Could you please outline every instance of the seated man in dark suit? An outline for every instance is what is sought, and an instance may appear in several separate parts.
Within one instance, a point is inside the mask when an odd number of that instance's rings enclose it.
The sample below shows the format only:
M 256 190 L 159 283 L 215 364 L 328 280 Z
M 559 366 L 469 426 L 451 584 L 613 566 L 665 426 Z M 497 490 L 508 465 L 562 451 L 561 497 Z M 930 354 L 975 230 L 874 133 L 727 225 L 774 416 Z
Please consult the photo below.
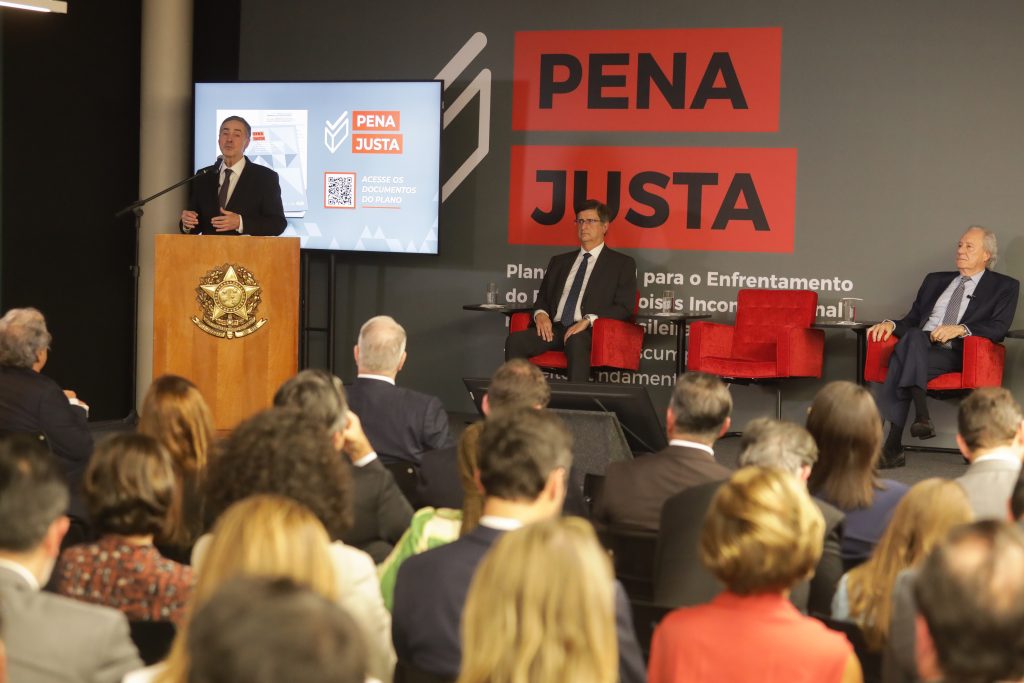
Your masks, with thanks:
M 506 344 L 506 359 L 531 357 L 550 350 L 564 350 L 567 360 L 568 379 L 572 382 L 587 382 L 590 376 L 592 325 L 597 318 L 630 319 L 635 308 L 636 296 L 636 264 L 632 258 L 607 247 L 604 242 L 611 216 L 607 206 L 595 200 L 587 200 L 580 206 L 576 219 L 581 249 L 551 257 L 534 304 L 534 327 L 509 335 Z
M 722 590 L 722 586 L 699 561 L 698 543 L 706 511 L 722 482 L 712 482 L 691 488 L 669 499 L 663 507 L 655 567 L 654 599 L 657 604 L 668 606 L 688 606 L 708 602 Z M 818 450 L 814 439 L 803 427 L 790 423 L 759 417 L 746 426 L 741 444 L 740 466 L 775 467 L 790 473 L 805 484 L 818 457 Z M 823 552 L 811 580 L 798 583 L 791 592 L 790 601 L 804 613 L 830 614 L 833 594 L 843 573 L 840 546 L 844 514 L 827 503 L 811 498 L 825 519 Z
M 936 436 L 927 406 L 926 389 L 928 380 L 945 373 L 962 369 L 963 337 L 977 335 L 999 343 L 1010 329 L 1017 304 L 1020 283 L 1015 279 L 992 271 L 997 259 L 997 242 L 994 232 L 975 226 L 968 229 L 958 242 L 955 271 L 929 273 L 926 277 L 909 312 L 899 320 L 886 320 L 869 328 L 866 333 L 872 341 L 884 341 L 894 334 L 899 338 L 890 360 L 886 380 L 876 398 L 888 431 L 880 467 L 901 467 L 906 463 L 902 450 L 902 435 L 912 400 L 916 415 L 910 431 L 914 437 L 927 439 Z
M 53 457 L 40 442 L 28 436 L 18 435 L 0 439 L 0 600 L 4 621 L 3 637 L 10 680 L 20 683 L 40 683 L 53 681 L 120 682 L 126 673 L 143 665 L 130 638 L 128 622 L 122 612 L 39 591 L 46 584 L 59 554 L 61 541 L 69 526 L 68 518 L 64 514 L 68 501 L 68 491 Z
M 1021 471 L 1022 459 L 1024 455 L 1024 425 L 1021 407 L 1007 389 L 1000 387 L 978 388 L 960 404 L 958 415 L 958 428 L 957 443 L 964 457 L 971 463 L 967 471 L 956 480 L 965 491 L 976 519 L 1008 519 L 1010 499 Z
M 41 372 L 47 361 L 51 337 L 42 314 L 33 307 L 9 310 L 0 321 L 0 432 L 42 435 L 55 455 L 69 485 L 71 495 L 67 513 L 73 520 L 68 540 L 85 541 L 90 535 L 86 508 L 81 491 L 81 481 L 93 449 L 93 440 L 87 425 L 88 407 L 73 392 L 61 389 L 55 381 Z
M 566 485 L 571 459 L 571 436 L 557 417 L 543 411 L 526 409 L 497 415 L 486 420 L 480 439 L 479 479 L 485 493 L 483 515 L 476 529 L 454 542 L 407 559 L 400 568 L 395 588 L 392 633 L 399 664 L 446 679 L 454 680 L 458 676 L 461 658 L 460 620 L 473 574 L 485 554 L 501 533 L 560 513 L 566 492 Z M 616 585 L 617 630 L 619 637 L 620 680 L 627 683 L 645 680 L 644 663 L 636 640 L 627 600 L 621 586 Z
M 714 459 L 713 443 L 729 429 L 732 401 L 727 386 L 717 377 L 702 373 L 686 373 L 677 380 L 667 411 L 669 446 L 661 452 L 642 456 L 630 461 L 613 462 L 608 465 L 602 492 L 595 502 L 595 519 L 611 525 L 656 531 L 659 525 L 662 506 L 667 499 L 689 487 L 712 481 L 721 481 L 730 477 L 731 471 Z
M 417 466 L 424 452 L 452 445 L 447 414 L 439 398 L 395 385 L 396 377 L 406 361 L 406 332 L 391 316 L 377 316 L 369 320 L 362 326 L 354 353 L 359 375 L 346 389 L 350 409 L 358 415 L 367 436 L 385 465 L 407 462 Z
M 348 408 L 343 386 L 339 379 L 322 370 L 304 370 L 283 384 L 274 396 L 274 405 L 299 408 L 306 414 L 314 417 L 323 424 L 331 435 L 336 450 L 344 454 L 343 461 L 350 464 L 355 492 L 352 527 L 342 535 L 341 540 L 368 553 L 376 563 L 382 562 L 409 525 L 413 511 L 388 470 L 383 466 L 363 432 L 358 416 Z
M 273 170 L 250 161 L 243 153 L 250 143 L 251 126 L 240 116 L 230 116 L 221 123 L 218 142 L 223 157 L 216 165 L 193 181 L 188 208 L 181 213 L 181 231 L 186 233 L 207 234 L 245 234 L 261 236 L 276 236 L 281 234 L 288 224 L 284 213 L 278 174 Z

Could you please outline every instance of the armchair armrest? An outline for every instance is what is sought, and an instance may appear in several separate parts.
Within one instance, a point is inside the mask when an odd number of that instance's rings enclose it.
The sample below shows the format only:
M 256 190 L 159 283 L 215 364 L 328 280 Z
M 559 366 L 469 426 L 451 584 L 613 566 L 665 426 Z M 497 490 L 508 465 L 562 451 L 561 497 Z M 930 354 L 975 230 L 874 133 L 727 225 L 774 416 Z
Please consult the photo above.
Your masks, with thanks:
M 532 317 L 530 313 L 526 312 L 517 312 L 512 314 L 509 324 L 509 332 L 512 333 L 527 329 L 532 321 Z
M 796 327 L 785 327 L 780 330 L 777 338 L 776 353 L 776 362 L 779 375 L 785 377 L 821 377 L 823 361 L 824 337 L 824 330 Z
M 708 357 L 727 357 L 731 355 L 735 328 L 731 325 L 704 321 L 697 321 L 690 324 L 687 364 L 687 369 L 693 371 L 703 368 L 702 359 Z
M 1005 359 L 1005 347 L 986 338 L 972 335 L 964 338 L 962 381 L 965 388 L 973 388 L 995 386 L 1001 386 Z
M 593 323 L 591 365 L 595 367 L 613 367 L 632 370 L 639 369 L 644 333 L 644 328 L 634 323 L 607 318 L 599 318 Z
M 866 356 L 864 370 L 864 381 L 882 383 L 886 379 L 889 360 L 898 340 L 894 334 L 884 342 L 876 342 L 867 337 Z

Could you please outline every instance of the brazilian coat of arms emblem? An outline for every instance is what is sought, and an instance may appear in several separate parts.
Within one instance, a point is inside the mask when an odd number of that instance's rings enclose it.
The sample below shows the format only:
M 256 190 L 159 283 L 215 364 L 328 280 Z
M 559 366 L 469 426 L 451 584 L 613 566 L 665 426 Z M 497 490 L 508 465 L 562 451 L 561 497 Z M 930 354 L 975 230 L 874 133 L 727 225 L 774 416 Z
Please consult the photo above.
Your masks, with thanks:
M 261 302 L 261 287 L 252 272 L 237 264 L 225 264 L 208 272 L 202 277 L 196 290 L 198 302 L 202 310 L 202 317 L 192 316 L 192 322 L 206 333 L 228 339 L 250 335 L 265 325 L 268 319 L 258 319 L 257 310 Z

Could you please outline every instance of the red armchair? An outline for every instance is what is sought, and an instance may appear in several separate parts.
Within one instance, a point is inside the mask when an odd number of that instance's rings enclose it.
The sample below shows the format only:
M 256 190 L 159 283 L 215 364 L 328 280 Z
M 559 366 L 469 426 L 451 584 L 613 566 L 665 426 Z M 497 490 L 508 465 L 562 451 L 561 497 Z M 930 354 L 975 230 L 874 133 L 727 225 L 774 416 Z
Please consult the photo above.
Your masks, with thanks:
M 644 328 L 630 321 L 622 321 L 606 318 L 598 318 L 594 323 L 592 334 L 591 368 L 606 367 L 635 371 L 639 369 L 640 359 L 643 344 Z M 530 358 L 530 362 L 540 367 L 559 370 L 567 370 L 567 360 L 565 354 L 559 351 L 549 351 Z M 510 322 L 510 333 L 527 329 L 531 321 L 531 313 L 519 312 L 512 315 Z M 637 305 L 640 299 L 637 293 Z
M 728 382 L 743 383 L 772 383 L 776 385 L 776 416 L 781 419 L 781 390 L 777 380 L 789 377 L 820 377 L 823 363 L 824 331 L 811 328 L 816 316 L 817 292 L 802 290 L 767 290 L 745 289 L 738 293 L 736 321 L 731 325 L 702 321 L 692 322 L 690 329 L 687 369 L 718 375 Z
M 927 386 L 928 391 L 964 391 L 982 387 L 1001 386 L 1005 357 L 1005 347 L 986 338 L 975 336 L 964 337 L 963 360 L 963 367 L 961 371 L 942 374 L 930 380 Z M 865 381 L 882 383 L 886 379 L 889 359 L 898 340 L 894 335 L 884 342 L 875 342 L 868 338 L 864 375 Z

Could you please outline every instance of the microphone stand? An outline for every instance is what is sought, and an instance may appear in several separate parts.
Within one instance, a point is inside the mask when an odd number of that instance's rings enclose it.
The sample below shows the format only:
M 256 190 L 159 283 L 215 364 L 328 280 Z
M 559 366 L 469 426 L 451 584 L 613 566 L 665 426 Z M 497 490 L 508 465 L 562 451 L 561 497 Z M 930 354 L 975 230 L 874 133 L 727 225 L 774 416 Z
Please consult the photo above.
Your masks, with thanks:
M 123 422 L 133 424 L 137 422 L 138 416 L 135 406 L 137 389 L 138 352 L 137 350 L 139 311 L 140 249 L 141 239 L 141 220 L 144 213 L 143 207 L 153 200 L 173 190 L 217 169 L 220 163 L 203 168 L 194 174 L 146 198 L 138 200 L 124 207 L 114 214 L 115 220 L 129 213 L 133 214 L 133 223 L 135 236 L 134 249 L 134 262 L 129 268 L 133 282 L 131 331 L 130 342 L 130 409 Z

